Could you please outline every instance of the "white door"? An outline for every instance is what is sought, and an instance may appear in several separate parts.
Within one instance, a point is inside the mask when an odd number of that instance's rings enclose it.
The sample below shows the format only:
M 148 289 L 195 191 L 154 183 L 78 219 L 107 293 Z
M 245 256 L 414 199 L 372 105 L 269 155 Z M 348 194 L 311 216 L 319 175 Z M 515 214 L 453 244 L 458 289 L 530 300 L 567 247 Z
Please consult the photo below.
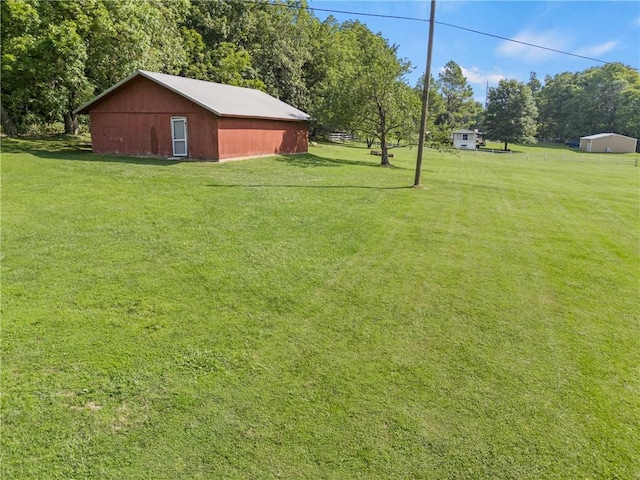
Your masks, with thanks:
M 187 119 L 184 117 L 172 117 L 171 120 L 172 142 L 173 146 L 173 155 L 176 157 L 186 157 L 188 152 L 187 147 Z

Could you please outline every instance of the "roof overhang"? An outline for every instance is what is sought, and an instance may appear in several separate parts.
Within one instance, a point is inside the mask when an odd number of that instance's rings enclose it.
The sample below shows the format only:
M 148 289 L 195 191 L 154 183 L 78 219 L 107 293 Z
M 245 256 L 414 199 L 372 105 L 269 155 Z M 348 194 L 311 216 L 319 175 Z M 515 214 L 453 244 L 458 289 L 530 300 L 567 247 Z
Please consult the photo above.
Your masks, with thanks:
M 92 106 L 97 103 L 101 100 L 142 73 L 138 70 L 132 74 L 101 93 L 88 102 L 73 111 L 73 113 L 77 115 L 82 114 L 88 114 Z
M 635 138 L 615 133 L 599 133 L 601 134 L 597 134 L 586 136 L 580 137 L 581 141 L 583 139 L 590 140 L 602 138 L 613 137 L 618 137 L 625 138 L 633 140 L 637 140 Z
M 101 93 L 88 102 L 73 111 L 75 115 L 85 114 L 89 114 L 92 107 L 134 79 L 139 76 L 143 77 L 165 88 L 190 101 L 204 109 L 211 112 L 220 117 L 233 118 L 257 118 L 269 120 L 301 122 L 308 122 L 312 118 L 307 114 L 300 111 L 299 118 L 291 117 L 256 115 L 226 114 L 219 111 L 178 89 L 166 83 L 160 81 L 152 75 L 152 72 L 147 72 L 143 70 L 138 70 L 132 74 Z

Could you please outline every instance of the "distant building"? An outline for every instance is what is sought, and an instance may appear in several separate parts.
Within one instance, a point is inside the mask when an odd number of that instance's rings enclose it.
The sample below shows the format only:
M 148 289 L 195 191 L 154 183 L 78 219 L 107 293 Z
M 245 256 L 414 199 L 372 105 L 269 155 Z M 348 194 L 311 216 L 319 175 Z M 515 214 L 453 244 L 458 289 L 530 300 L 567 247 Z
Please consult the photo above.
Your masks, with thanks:
M 481 132 L 478 132 L 478 130 L 461 129 L 453 132 L 452 137 L 452 141 L 454 148 L 461 149 L 474 150 L 480 146 L 484 146 L 485 142 Z
M 632 153 L 636 151 L 637 139 L 614 133 L 601 133 L 580 138 L 580 150 L 582 151 L 596 153 Z
M 158 73 L 140 70 L 108 89 L 86 104 L 76 110 L 76 114 L 89 114 L 93 152 L 100 153 L 223 160 L 234 158 L 307 152 L 309 115 L 261 91 Z

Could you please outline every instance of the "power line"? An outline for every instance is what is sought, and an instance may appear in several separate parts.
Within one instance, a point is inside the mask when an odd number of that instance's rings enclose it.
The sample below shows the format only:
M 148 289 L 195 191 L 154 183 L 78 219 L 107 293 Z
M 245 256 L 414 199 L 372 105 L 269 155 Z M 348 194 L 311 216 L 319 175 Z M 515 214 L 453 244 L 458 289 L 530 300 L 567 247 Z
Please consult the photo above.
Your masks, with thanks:
M 414 17 L 409 17 L 389 15 L 354 12 L 337 10 L 327 9 L 312 7 L 305 7 L 309 10 L 326 12 L 331 13 L 340 13 L 345 14 L 362 16 L 377 17 L 395 19 L 414 21 L 424 22 L 428 23 L 430 21 L 427 19 L 422 19 Z M 276 3 L 271 5 L 277 5 Z
M 610 62 L 581 55 L 547 47 L 505 37 L 497 35 L 479 31 L 472 29 L 442 22 L 436 21 L 435 23 L 467 31 L 478 34 L 500 39 L 507 41 L 516 43 L 562 54 L 598 62 L 605 64 L 612 62 Z
M 436 24 L 458 29 L 481 35 L 499 39 L 506 41 L 520 44 L 561 54 L 588 60 L 605 64 L 612 63 L 607 61 L 577 54 L 544 46 L 522 41 L 485 32 L 435 20 Z M 359 16 L 375 17 L 401 20 L 414 21 L 428 23 L 430 19 L 425 19 L 414 17 L 399 16 L 393 15 L 377 14 L 329 9 L 306 6 L 307 10 L 331 13 L 336 13 Z M 267 5 L 276 6 L 281 6 L 289 8 L 296 8 L 288 5 L 269 3 Z M 635 70 L 639 69 L 631 67 Z

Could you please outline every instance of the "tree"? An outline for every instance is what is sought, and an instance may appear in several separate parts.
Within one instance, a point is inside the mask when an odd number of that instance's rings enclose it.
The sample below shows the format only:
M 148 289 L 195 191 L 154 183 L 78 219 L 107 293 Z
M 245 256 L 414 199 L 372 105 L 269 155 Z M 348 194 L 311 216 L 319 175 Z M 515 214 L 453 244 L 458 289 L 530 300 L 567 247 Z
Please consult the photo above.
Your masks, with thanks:
M 50 24 L 36 51 L 40 56 L 42 90 L 40 98 L 45 106 L 45 110 L 51 117 L 47 119 L 52 121 L 57 117 L 63 116 L 65 133 L 70 134 L 78 134 L 78 118 L 72 111 L 92 96 L 92 91 L 90 83 L 84 74 L 84 66 L 87 59 L 86 47 L 81 37 L 78 33 L 76 24 L 71 21 L 63 21 L 60 25 Z
M 246 31 L 250 30 L 252 12 L 256 5 L 248 2 L 233 2 L 209 1 L 207 2 L 192 2 L 189 13 L 181 30 L 186 57 L 179 74 L 186 77 L 264 90 L 266 86 L 258 77 L 256 70 L 253 66 L 250 53 L 241 43 L 247 43 L 242 26 L 247 25 Z
M 537 75 L 535 71 L 531 71 L 530 74 L 529 81 L 527 84 L 531 90 L 531 91 L 534 96 L 535 97 L 538 93 L 542 87 L 542 85 L 540 81 L 537 77 Z
M 212 60 L 211 72 L 208 80 L 231 85 L 265 90 L 265 85 L 261 80 L 257 79 L 257 73 L 252 66 L 249 53 L 243 48 L 228 42 L 222 42 L 213 50 L 209 52 Z
M 309 92 L 304 76 L 305 66 L 310 59 L 310 25 L 314 22 L 303 1 L 237 1 L 212 0 L 205 2 L 193 2 L 182 33 L 188 45 L 188 56 L 203 61 L 202 65 L 194 65 L 192 61 L 184 65 L 183 74 L 195 75 L 199 78 L 261 89 L 285 102 L 304 110 L 310 106 Z
M 473 91 L 463 74 L 460 66 L 452 60 L 446 64 L 444 68 L 439 74 L 436 84 L 444 104 L 444 111 L 436 118 L 436 124 L 441 125 L 446 125 L 451 130 L 463 127 L 469 127 L 475 118 L 477 108 L 476 103 L 473 99 Z
M 353 42 L 354 51 L 360 52 L 356 68 L 351 72 L 353 76 L 343 79 L 342 89 L 348 94 L 342 98 L 350 103 L 341 109 L 352 112 L 350 118 L 352 126 L 365 135 L 379 139 L 381 147 L 381 166 L 390 166 L 388 154 L 388 140 L 392 132 L 400 131 L 407 132 L 416 126 L 420 116 L 420 101 L 413 90 L 403 80 L 403 76 L 412 70 L 410 62 L 397 58 L 397 46 L 390 46 L 382 36 L 373 34 L 366 26 L 358 22 L 347 22 L 343 27 Z
M 621 133 L 627 129 L 618 113 L 625 109 L 627 98 L 625 92 L 640 89 L 640 73 L 618 63 L 613 63 L 598 67 L 593 67 L 579 74 L 578 78 L 579 88 L 576 92 L 574 105 L 575 111 L 574 118 L 583 135 L 610 132 Z M 624 120 L 632 120 L 628 118 Z
M 576 139 L 582 136 L 596 133 L 613 132 L 638 138 L 640 131 L 639 119 L 640 115 L 640 73 L 631 68 L 618 63 L 613 63 L 576 73 L 565 72 L 552 77 L 547 76 L 544 85 L 535 97 L 539 112 L 539 129 L 543 136 L 559 139 Z
M 66 133 L 77 133 L 77 120 L 71 111 L 91 95 L 91 87 L 84 74 L 84 67 L 87 57 L 86 45 L 80 34 L 87 24 L 87 17 L 72 4 L 65 2 L 47 2 L 31 4 L 26 2 L 12 1 L 2 5 L 3 43 L 2 92 L 6 118 L 17 117 L 19 126 L 23 126 L 27 118 L 36 117 L 47 123 L 64 119 Z
M 397 58 L 397 50 L 362 24 L 350 22 L 341 24 L 331 17 L 321 22 L 306 10 L 306 0 L 241 1 L 233 0 L 85 0 L 81 1 L 1 0 L 0 5 L 2 60 L 0 66 L 2 75 L 0 108 L 2 128 L 8 133 L 21 132 L 34 125 L 38 127 L 65 121 L 65 131 L 72 133 L 77 130 L 77 119 L 72 112 L 83 103 L 139 69 L 149 70 L 262 89 L 282 100 L 310 113 L 314 118 L 313 127 L 325 132 L 335 129 L 362 133 L 372 139 L 377 137 L 384 146 L 383 164 L 388 163 L 386 145 L 388 135 L 410 139 L 414 128 L 416 96 L 403 80 L 403 75 L 411 69 L 409 62 Z
M 539 130 L 541 135 L 548 138 L 565 140 L 578 138 L 581 134 L 573 128 L 572 124 L 576 121 L 572 118 L 576 113 L 574 100 L 577 87 L 576 78 L 576 74 L 566 72 L 553 77 L 547 76 L 545 79 L 545 84 L 540 90 L 535 98 L 539 114 Z
M 22 129 L 26 118 L 33 109 L 33 104 L 37 96 L 34 91 L 35 84 L 34 80 L 38 69 L 31 60 L 31 54 L 37 41 L 36 37 L 40 27 L 40 16 L 32 4 L 21 0 L 5 0 L 0 3 L 0 42 L 2 46 L 2 55 L 0 64 L 2 81 L 1 86 L 2 125 L 7 135 L 15 135 Z
M 318 133 L 329 133 L 341 128 L 336 123 L 336 118 L 341 115 L 336 115 L 334 99 L 341 93 L 341 79 L 345 72 L 349 72 L 350 67 L 348 46 L 343 45 L 338 22 L 331 16 L 322 22 L 314 18 L 309 25 L 308 34 L 309 58 L 303 66 L 303 76 L 306 84 L 309 97 L 307 112 L 312 116 L 311 127 L 311 135 L 314 139 Z
M 278 2 L 272 4 L 256 3 L 248 29 L 246 44 L 242 45 L 250 52 L 251 62 L 259 78 L 264 82 L 267 92 L 283 101 L 303 110 L 309 106 L 309 96 L 303 68 L 310 58 L 310 49 L 308 39 L 308 28 L 310 17 L 304 3 L 294 1 Z
M 94 94 L 99 93 L 131 74 L 138 68 L 172 74 L 178 74 L 186 60 L 187 56 L 180 26 L 184 23 L 190 4 L 188 0 L 178 0 L 169 2 L 149 0 L 93 0 L 92 8 L 88 8 L 89 3 L 79 4 L 90 18 L 90 27 L 80 33 L 87 44 L 88 57 L 85 67 L 85 74 L 94 87 Z
M 351 23 L 339 24 L 333 17 L 329 17 L 323 23 L 312 25 L 310 40 L 310 57 L 304 68 L 304 76 L 308 86 L 310 99 L 308 112 L 313 118 L 312 123 L 313 133 L 327 133 L 335 131 L 343 131 L 354 135 L 359 131 L 358 114 L 353 107 L 355 102 L 353 95 L 355 95 L 351 79 L 357 78 L 363 58 Z
M 445 98 L 441 95 L 439 87 L 432 77 L 430 83 L 428 113 L 425 144 L 433 148 L 443 151 L 452 149 L 452 134 L 453 128 L 449 125 L 445 123 L 440 123 L 437 121 L 449 115 L 446 112 Z M 419 97 L 422 97 L 425 79 L 425 75 L 422 75 L 418 81 L 414 90 Z
M 623 94 L 623 99 L 621 108 L 617 112 L 617 122 L 620 126 L 619 133 L 636 138 L 640 138 L 640 85 L 636 85 L 636 87 L 627 89 Z M 636 152 L 640 152 L 640 144 L 638 144 L 636 148 Z
M 4 118 L 14 119 L 17 127 L 22 130 L 30 123 L 49 123 L 64 121 L 65 133 L 77 133 L 78 122 L 73 110 L 98 93 L 140 68 L 176 74 L 185 57 L 179 26 L 184 20 L 189 4 L 188 0 L 165 2 L 149 0 L 131 1 L 87 0 L 83 2 L 63 0 L 53 2 L 43 1 L 7 0 L 1 2 L 2 42 L 2 105 L 5 110 Z
M 501 80 L 497 88 L 490 88 L 485 118 L 487 134 L 491 138 L 500 140 L 504 142 L 504 150 L 506 151 L 509 142 L 535 142 L 537 110 L 529 86 L 515 80 Z

